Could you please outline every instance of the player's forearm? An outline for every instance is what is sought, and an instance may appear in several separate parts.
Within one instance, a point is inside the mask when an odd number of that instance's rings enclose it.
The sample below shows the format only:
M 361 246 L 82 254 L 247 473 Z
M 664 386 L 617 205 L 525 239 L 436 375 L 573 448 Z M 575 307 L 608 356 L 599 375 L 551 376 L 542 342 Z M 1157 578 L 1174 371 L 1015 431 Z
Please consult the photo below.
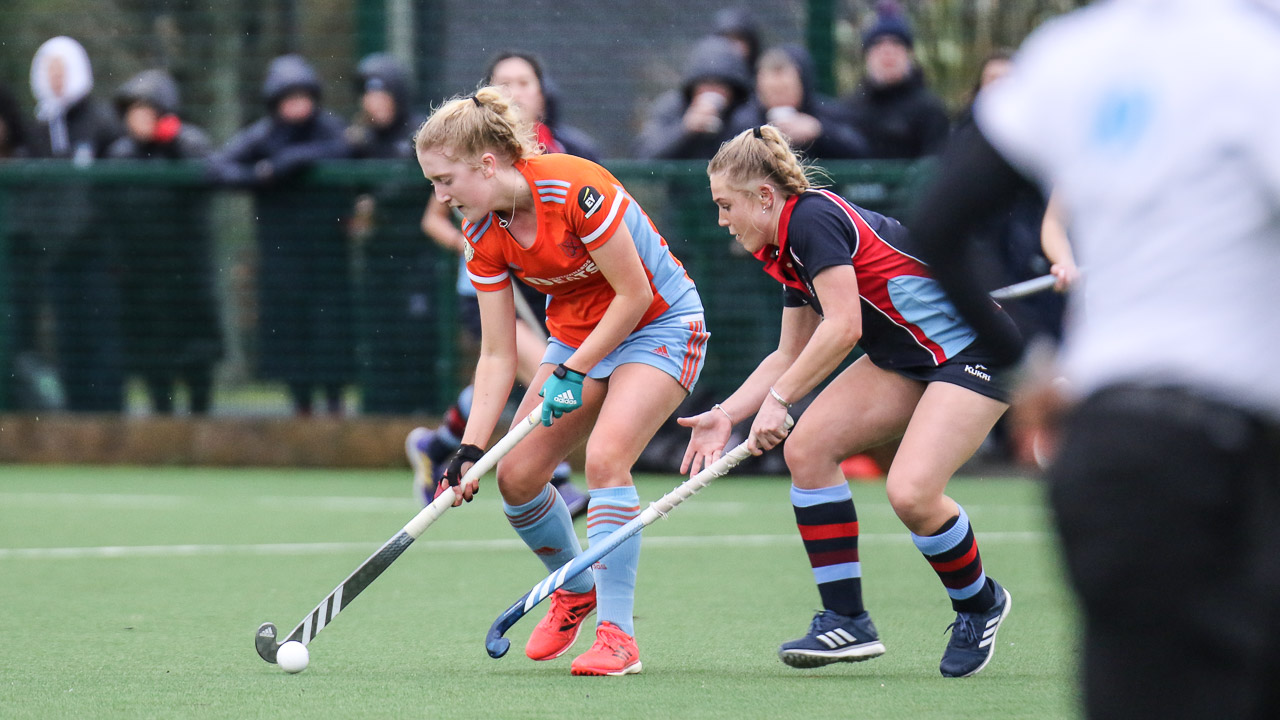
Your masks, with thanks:
M 652 290 L 646 285 L 643 290 L 637 290 L 629 294 L 620 293 L 615 296 L 595 327 L 577 350 L 563 363 L 568 367 L 579 372 L 586 373 L 619 345 L 633 332 L 652 302 Z
M 820 323 L 805 347 L 785 371 L 775 381 L 771 387 L 787 402 L 795 402 L 815 388 L 836 369 L 855 347 L 861 335 L 859 327 L 850 322 L 828 319 Z

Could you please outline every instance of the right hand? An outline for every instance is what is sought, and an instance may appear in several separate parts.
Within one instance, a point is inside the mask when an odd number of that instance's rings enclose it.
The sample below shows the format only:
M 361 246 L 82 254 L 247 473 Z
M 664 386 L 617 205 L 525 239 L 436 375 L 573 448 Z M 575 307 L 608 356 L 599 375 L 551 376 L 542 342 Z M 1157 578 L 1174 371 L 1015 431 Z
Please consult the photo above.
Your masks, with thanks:
M 462 444 L 451 458 L 436 491 L 436 498 L 442 493 L 446 487 L 458 487 L 462 478 L 470 467 L 484 455 L 484 450 L 474 445 Z M 457 508 L 463 501 L 470 502 L 478 491 L 478 477 L 455 491 L 455 500 L 452 506 Z
M 1072 263 L 1055 263 L 1050 267 L 1050 272 L 1055 278 L 1054 290 L 1060 293 L 1068 291 L 1078 280 L 1080 275 L 1079 268 Z
M 692 428 L 690 440 L 680 467 L 680 473 L 692 476 L 720 458 L 732 432 L 732 424 L 726 413 L 717 408 L 712 409 L 695 416 L 677 418 L 677 423 L 682 426 Z

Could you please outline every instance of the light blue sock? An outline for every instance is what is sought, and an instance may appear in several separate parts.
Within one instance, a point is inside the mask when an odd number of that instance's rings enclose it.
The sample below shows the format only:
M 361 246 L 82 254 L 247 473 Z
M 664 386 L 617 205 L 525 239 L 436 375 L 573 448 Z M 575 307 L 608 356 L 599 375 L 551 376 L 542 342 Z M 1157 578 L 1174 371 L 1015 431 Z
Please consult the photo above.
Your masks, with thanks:
M 597 622 L 610 622 L 634 637 L 633 618 L 634 598 L 642 533 L 636 533 L 594 565 L 597 581 Z M 593 545 L 602 541 L 611 533 L 640 514 L 638 494 L 634 486 L 591 489 L 588 510 L 588 540 Z
M 514 507 L 503 502 L 504 511 L 509 522 L 527 545 L 542 561 L 549 572 L 559 569 L 581 552 L 581 545 L 576 535 L 568 508 L 559 494 L 548 484 L 531 502 Z M 588 570 L 564 584 L 563 589 L 576 593 L 588 592 L 594 584 L 592 571 Z

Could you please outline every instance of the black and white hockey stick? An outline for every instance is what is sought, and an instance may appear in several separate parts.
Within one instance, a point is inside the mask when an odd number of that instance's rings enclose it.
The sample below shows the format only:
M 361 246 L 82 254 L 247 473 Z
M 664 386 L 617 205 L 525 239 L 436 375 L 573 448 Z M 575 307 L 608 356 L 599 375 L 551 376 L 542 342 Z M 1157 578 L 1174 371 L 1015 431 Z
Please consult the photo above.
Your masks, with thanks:
M 578 576 L 625 541 L 659 518 L 664 517 L 679 504 L 704 488 L 717 478 L 727 473 L 750 455 L 746 440 L 725 453 L 722 457 L 651 504 L 634 519 L 611 533 L 599 543 L 595 544 L 540 582 L 507 609 L 493 623 L 485 638 L 486 651 L 494 659 L 504 656 L 509 649 L 510 641 L 503 637 L 508 630 L 534 607 L 569 580 Z M 785 422 L 788 429 L 795 423 L 789 416 Z
M 453 505 L 457 494 L 453 487 L 448 487 L 364 562 L 299 623 L 283 641 L 277 642 L 277 627 L 270 622 L 262 624 L 257 632 L 255 642 L 258 654 L 268 663 L 275 663 L 277 652 L 284 642 L 298 641 L 306 645 L 340 612 L 379 576 L 441 515 Z M 498 461 L 540 423 L 541 405 L 521 420 L 468 470 L 460 482 L 465 483 L 481 477 L 495 467 Z

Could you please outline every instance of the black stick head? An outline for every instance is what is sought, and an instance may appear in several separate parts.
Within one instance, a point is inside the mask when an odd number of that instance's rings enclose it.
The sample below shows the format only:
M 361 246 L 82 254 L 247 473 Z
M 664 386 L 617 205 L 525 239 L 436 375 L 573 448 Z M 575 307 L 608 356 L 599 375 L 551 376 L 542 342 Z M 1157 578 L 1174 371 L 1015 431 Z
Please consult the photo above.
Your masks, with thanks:
M 495 659 L 503 657 L 508 652 L 510 645 L 510 641 L 504 637 L 497 636 L 495 631 L 490 630 L 490 637 L 486 638 L 486 649 L 490 657 Z
M 258 630 L 255 639 L 255 645 L 258 653 L 263 660 L 269 663 L 276 663 L 276 658 L 280 643 L 276 642 L 277 630 L 273 623 L 268 622 L 261 625 Z

